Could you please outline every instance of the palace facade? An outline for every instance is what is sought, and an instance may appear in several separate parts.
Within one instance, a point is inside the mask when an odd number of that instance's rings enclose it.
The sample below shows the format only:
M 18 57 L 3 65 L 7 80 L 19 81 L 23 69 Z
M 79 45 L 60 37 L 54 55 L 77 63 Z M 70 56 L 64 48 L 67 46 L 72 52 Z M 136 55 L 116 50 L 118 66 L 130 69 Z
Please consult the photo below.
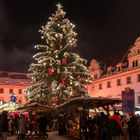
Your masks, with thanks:
M 16 97 L 16 101 L 19 103 L 24 104 L 26 101 L 24 95 L 25 97 L 25 92 L 22 90 L 30 84 L 31 80 L 27 78 L 27 74 L 23 73 L 9 72 L 1 71 L 0 74 L 0 105 L 3 105 L 1 104 L 11 101 L 10 96 L 13 95 Z
M 90 96 L 95 97 L 102 97 L 117 98 L 121 98 L 121 94 L 124 90 L 129 88 L 134 89 L 135 93 L 135 104 L 136 106 L 140 106 L 140 37 L 136 39 L 133 46 L 128 49 L 130 50 L 125 51 L 113 56 L 103 60 L 103 61 L 100 62 L 94 59 L 91 62 L 89 68 L 90 74 L 92 75 L 93 79 L 92 83 L 91 84 L 87 86 L 89 93 Z

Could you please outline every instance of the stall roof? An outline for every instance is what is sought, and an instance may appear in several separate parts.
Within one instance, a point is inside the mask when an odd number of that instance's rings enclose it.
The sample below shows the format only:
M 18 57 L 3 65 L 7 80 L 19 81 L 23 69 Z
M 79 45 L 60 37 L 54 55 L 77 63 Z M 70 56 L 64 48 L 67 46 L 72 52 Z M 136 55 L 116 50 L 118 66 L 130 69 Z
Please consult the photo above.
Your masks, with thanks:
M 122 100 L 118 98 L 114 98 L 98 97 L 77 97 L 73 99 L 71 99 L 71 100 L 67 102 L 57 106 L 56 109 L 61 109 L 71 105 L 75 105 L 77 104 L 78 106 L 82 106 L 86 108 L 95 108 L 102 107 L 108 105 L 113 105 L 118 104 L 122 102 Z
M 17 110 L 32 111 L 30 110 L 34 111 L 32 110 L 37 111 L 49 111 L 53 109 L 53 108 L 43 105 L 42 105 L 38 103 L 34 103 L 36 102 L 32 103 L 27 105 L 25 105 L 22 107 L 17 108 Z
M 3 111 L 15 111 L 18 107 L 22 107 L 20 106 L 22 105 L 16 102 L 11 102 L 13 101 L 3 104 L 5 105 L 0 106 L 0 112 Z

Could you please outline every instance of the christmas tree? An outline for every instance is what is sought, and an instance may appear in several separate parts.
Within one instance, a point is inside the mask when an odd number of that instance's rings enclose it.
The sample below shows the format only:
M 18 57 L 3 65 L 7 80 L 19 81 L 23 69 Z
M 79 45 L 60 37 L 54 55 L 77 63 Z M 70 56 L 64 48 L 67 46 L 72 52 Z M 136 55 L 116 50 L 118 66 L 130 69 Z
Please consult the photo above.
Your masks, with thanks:
M 73 30 L 75 26 L 75 25 L 70 22 L 65 16 L 66 13 L 63 11 L 63 7 L 59 4 L 57 4 L 57 9 L 55 13 L 50 17 L 48 23 L 39 30 L 40 34 L 41 32 L 41 37 L 44 41 L 46 45 L 36 45 L 35 48 L 39 51 L 32 57 L 35 59 L 35 63 L 33 63 L 30 65 L 28 77 L 32 79 L 32 84 L 24 90 L 28 93 L 26 95 L 27 103 L 36 102 L 43 104 L 52 105 L 55 101 L 55 103 L 59 104 L 68 100 L 73 97 L 81 96 L 85 96 L 87 95 L 87 91 L 85 87 L 85 85 L 89 82 L 90 78 L 87 67 L 85 65 L 87 61 L 83 59 L 77 54 L 70 50 L 77 46 L 77 38 L 76 40 L 77 33 Z

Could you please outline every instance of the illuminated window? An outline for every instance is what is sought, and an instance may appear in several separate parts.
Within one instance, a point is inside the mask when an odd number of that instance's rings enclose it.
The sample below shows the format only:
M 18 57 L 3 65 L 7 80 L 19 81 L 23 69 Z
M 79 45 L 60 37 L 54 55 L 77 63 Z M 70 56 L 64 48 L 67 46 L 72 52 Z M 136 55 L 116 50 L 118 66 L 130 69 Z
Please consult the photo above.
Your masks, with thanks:
M 137 81 L 140 82 L 140 74 L 138 74 L 137 77 Z
M 22 94 L 22 89 L 19 89 L 18 92 L 20 94 Z
M 140 96 L 138 96 L 138 104 L 140 104 Z
M 102 89 L 102 84 L 99 84 L 99 89 Z
M 121 79 L 117 79 L 117 86 L 120 86 L 121 84 Z
M 130 84 L 131 82 L 131 77 L 126 77 L 126 84 Z
M 110 88 L 111 86 L 111 82 L 107 82 L 107 88 Z
M 9 94 L 13 93 L 13 89 L 9 89 Z
M 2 88 L 0 88 L 0 93 L 4 93 L 4 89 Z

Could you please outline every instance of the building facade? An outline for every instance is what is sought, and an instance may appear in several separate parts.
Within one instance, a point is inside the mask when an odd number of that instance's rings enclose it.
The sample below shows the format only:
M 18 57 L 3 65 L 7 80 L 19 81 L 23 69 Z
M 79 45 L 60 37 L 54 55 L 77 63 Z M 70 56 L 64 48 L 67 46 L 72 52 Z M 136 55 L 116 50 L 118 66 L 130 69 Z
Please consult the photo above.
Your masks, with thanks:
M 137 38 L 133 46 L 129 48 L 130 49 L 120 54 L 119 53 L 117 58 L 115 55 L 113 59 L 113 57 L 108 58 L 101 62 L 96 61 L 98 60 L 93 59 L 90 64 L 89 69 L 91 76 L 92 74 L 93 80 L 91 84 L 87 86 L 89 93 L 90 96 L 95 97 L 102 97 L 117 98 L 121 98 L 121 94 L 124 90 L 129 88 L 134 89 L 135 93 L 135 104 L 136 106 L 140 106 L 140 37 L 138 38 Z
M 16 97 L 16 102 L 23 104 L 26 102 L 25 97 L 25 92 L 22 90 L 29 85 L 31 80 L 27 78 L 27 74 L 23 73 L 7 72 L 0 72 L 0 105 L 2 105 L 4 103 L 11 101 L 10 96 L 11 98 L 11 95 Z

